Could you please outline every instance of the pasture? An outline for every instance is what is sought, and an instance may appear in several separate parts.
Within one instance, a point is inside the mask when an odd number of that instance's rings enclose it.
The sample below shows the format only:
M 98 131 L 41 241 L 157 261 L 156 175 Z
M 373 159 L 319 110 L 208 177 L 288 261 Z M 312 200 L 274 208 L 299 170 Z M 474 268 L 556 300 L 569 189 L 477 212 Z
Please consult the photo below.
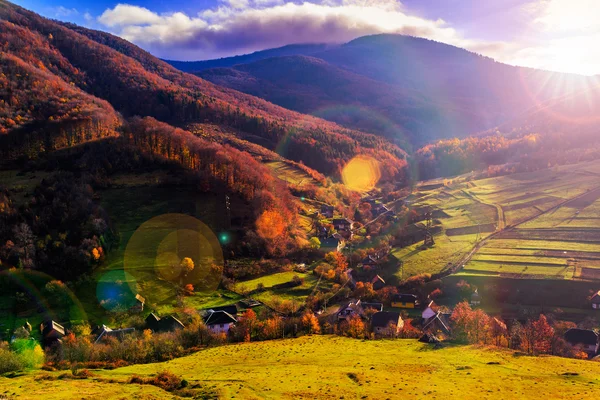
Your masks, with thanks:
M 472 399 L 517 398 L 521 399 L 546 398 L 560 399 L 593 398 L 600 394 L 600 364 L 592 362 L 553 357 L 528 357 L 511 351 L 471 346 L 448 346 L 438 350 L 412 339 L 398 340 L 364 341 L 335 336 L 305 336 L 300 338 L 261 342 L 233 344 L 205 349 L 192 355 L 165 362 L 127 367 L 109 371 L 93 371 L 94 377 L 76 380 L 55 379 L 60 373 L 30 372 L 15 378 L 0 377 L 0 392 L 9 397 L 32 399 L 102 398 L 107 399 L 130 397 L 145 398 L 176 398 L 172 395 L 155 387 L 127 383 L 133 374 L 149 378 L 162 371 L 167 370 L 185 379 L 192 388 L 199 385 L 219 398 L 276 399 L 387 399 L 400 398 L 423 399 L 446 399 L 451 398 Z

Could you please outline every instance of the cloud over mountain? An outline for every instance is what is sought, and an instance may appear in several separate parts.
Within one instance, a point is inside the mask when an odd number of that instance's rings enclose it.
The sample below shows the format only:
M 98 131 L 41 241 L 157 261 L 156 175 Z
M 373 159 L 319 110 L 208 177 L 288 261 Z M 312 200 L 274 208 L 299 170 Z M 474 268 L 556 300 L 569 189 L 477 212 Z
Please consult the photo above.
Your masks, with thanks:
M 161 57 L 177 59 L 206 59 L 242 53 L 294 43 L 318 42 L 323 43 L 340 43 L 365 35 L 379 33 L 398 33 L 424 37 L 469 48 L 490 44 L 466 39 L 441 19 L 434 20 L 412 16 L 397 1 L 343 0 L 329 0 L 319 3 L 309 2 L 297 3 L 280 0 L 229 0 L 220 2 L 218 7 L 201 11 L 196 15 L 189 15 L 182 12 L 159 14 L 143 7 L 121 4 L 107 10 L 98 18 L 99 22 L 124 38 L 140 45 Z

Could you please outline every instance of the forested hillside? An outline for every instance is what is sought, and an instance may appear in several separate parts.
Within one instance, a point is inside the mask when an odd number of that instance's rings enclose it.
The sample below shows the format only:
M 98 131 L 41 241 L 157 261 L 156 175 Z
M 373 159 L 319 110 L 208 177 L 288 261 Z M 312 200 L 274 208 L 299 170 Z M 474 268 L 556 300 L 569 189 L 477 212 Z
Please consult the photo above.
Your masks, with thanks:
M 279 107 L 260 99 L 216 86 L 197 77 L 183 73 L 135 46 L 109 34 L 51 21 L 2 0 L 0 4 L 0 16 L 7 27 L 0 32 L 0 37 L 4 51 L 23 60 L 33 68 L 45 68 L 68 83 L 94 96 L 107 101 L 126 118 L 134 115 L 149 116 L 168 123 L 180 126 L 193 122 L 208 122 L 224 125 L 239 130 L 241 135 L 272 149 L 278 148 L 287 157 L 329 174 L 337 175 L 345 163 L 356 154 L 368 152 L 383 160 L 389 177 L 402 176 L 405 163 L 401 160 L 405 152 L 375 136 L 348 130 L 320 119 L 299 114 Z

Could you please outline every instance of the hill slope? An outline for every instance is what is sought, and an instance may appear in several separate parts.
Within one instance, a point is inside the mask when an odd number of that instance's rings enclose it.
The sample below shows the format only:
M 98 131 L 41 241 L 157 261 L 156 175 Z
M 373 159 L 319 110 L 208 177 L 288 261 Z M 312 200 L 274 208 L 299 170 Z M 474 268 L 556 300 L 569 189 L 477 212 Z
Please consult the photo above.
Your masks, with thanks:
M 49 399 L 62 399 L 74 395 L 100 396 L 107 399 L 122 397 L 123 390 L 150 398 L 170 398 L 169 394 L 154 387 L 123 383 L 135 373 L 144 377 L 168 370 L 186 379 L 192 388 L 197 384 L 224 398 L 322 398 L 326 399 L 353 398 L 379 399 L 394 398 L 428 399 L 439 398 L 479 399 L 486 398 L 540 398 L 545 397 L 557 399 L 590 398 L 598 394 L 600 366 L 596 363 L 551 357 L 540 358 L 515 355 L 511 352 L 463 346 L 451 347 L 436 350 L 415 340 L 363 341 L 339 337 L 313 336 L 294 339 L 230 345 L 207 349 L 193 355 L 163 363 L 133 366 L 110 371 L 99 371 L 97 377 L 85 380 L 58 380 L 52 382 L 54 390 L 48 391 L 48 381 L 38 380 L 33 373 L 14 379 L 0 378 L 0 391 L 29 398 L 41 395 Z
M 343 165 L 355 155 L 363 152 L 372 153 L 389 165 L 386 169 L 394 174 L 403 168 L 403 151 L 375 136 L 349 130 L 323 120 L 293 112 L 254 97 L 215 85 L 197 77 L 183 73 L 128 42 L 112 35 L 46 19 L 5 1 L 0 1 L 0 16 L 3 26 L 0 35 L 2 50 L 37 68 L 44 68 L 64 81 L 98 98 L 106 100 L 119 112 L 126 117 L 137 115 L 150 116 L 162 121 L 181 126 L 194 122 L 216 123 L 238 130 L 242 136 L 259 139 L 263 145 L 275 150 L 285 139 L 287 146 L 281 146 L 283 155 L 306 164 L 328 174 L 337 174 Z M 19 30 L 19 35 L 10 31 Z M 321 146 L 312 146 L 317 141 Z

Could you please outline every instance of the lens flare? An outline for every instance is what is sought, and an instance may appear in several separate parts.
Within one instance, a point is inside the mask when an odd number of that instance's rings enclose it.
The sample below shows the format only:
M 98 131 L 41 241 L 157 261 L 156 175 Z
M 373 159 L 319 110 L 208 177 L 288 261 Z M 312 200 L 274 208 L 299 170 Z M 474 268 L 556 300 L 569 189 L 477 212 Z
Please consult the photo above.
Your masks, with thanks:
M 165 214 L 153 218 L 142 224 L 132 236 L 127 245 L 124 257 L 124 268 L 139 284 L 139 293 L 150 303 L 159 304 L 173 300 L 185 285 L 193 284 L 195 292 L 208 292 L 216 290 L 220 282 L 224 263 L 222 251 L 218 238 L 206 225 L 194 217 L 183 214 Z M 138 290 L 138 288 L 132 288 L 132 292 Z
M 115 270 L 105 273 L 98 281 L 96 291 L 97 299 L 102 307 L 109 311 L 116 312 L 123 312 L 128 310 L 135 304 L 137 291 L 137 282 L 133 276 L 122 270 Z
M 344 184 L 350 189 L 359 192 L 365 192 L 373 189 L 380 179 L 381 175 L 380 166 L 379 162 L 372 157 L 364 155 L 358 155 L 350 160 L 342 170 L 342 179 Z
M 83 322 L 89 320 L 84 308 L 79 300 L 67 285 L 62 286 L 63 293 L 68 299 L 62 300 L 60 305 L 53 305 L 52 299 L 46 298 L 43 287 L 46 283 L 56 280 L 51 276 L 40 271 L 17 269 L 11 269 L 0 271 L 0 290 L 13 293 L 18 292 L 24 292 L 29 300 L 28 304 L 23 306 L 27 309 L 23 310 L 26 319 L 29 312 L 43 315 L 43 319 L 81 321 Z

